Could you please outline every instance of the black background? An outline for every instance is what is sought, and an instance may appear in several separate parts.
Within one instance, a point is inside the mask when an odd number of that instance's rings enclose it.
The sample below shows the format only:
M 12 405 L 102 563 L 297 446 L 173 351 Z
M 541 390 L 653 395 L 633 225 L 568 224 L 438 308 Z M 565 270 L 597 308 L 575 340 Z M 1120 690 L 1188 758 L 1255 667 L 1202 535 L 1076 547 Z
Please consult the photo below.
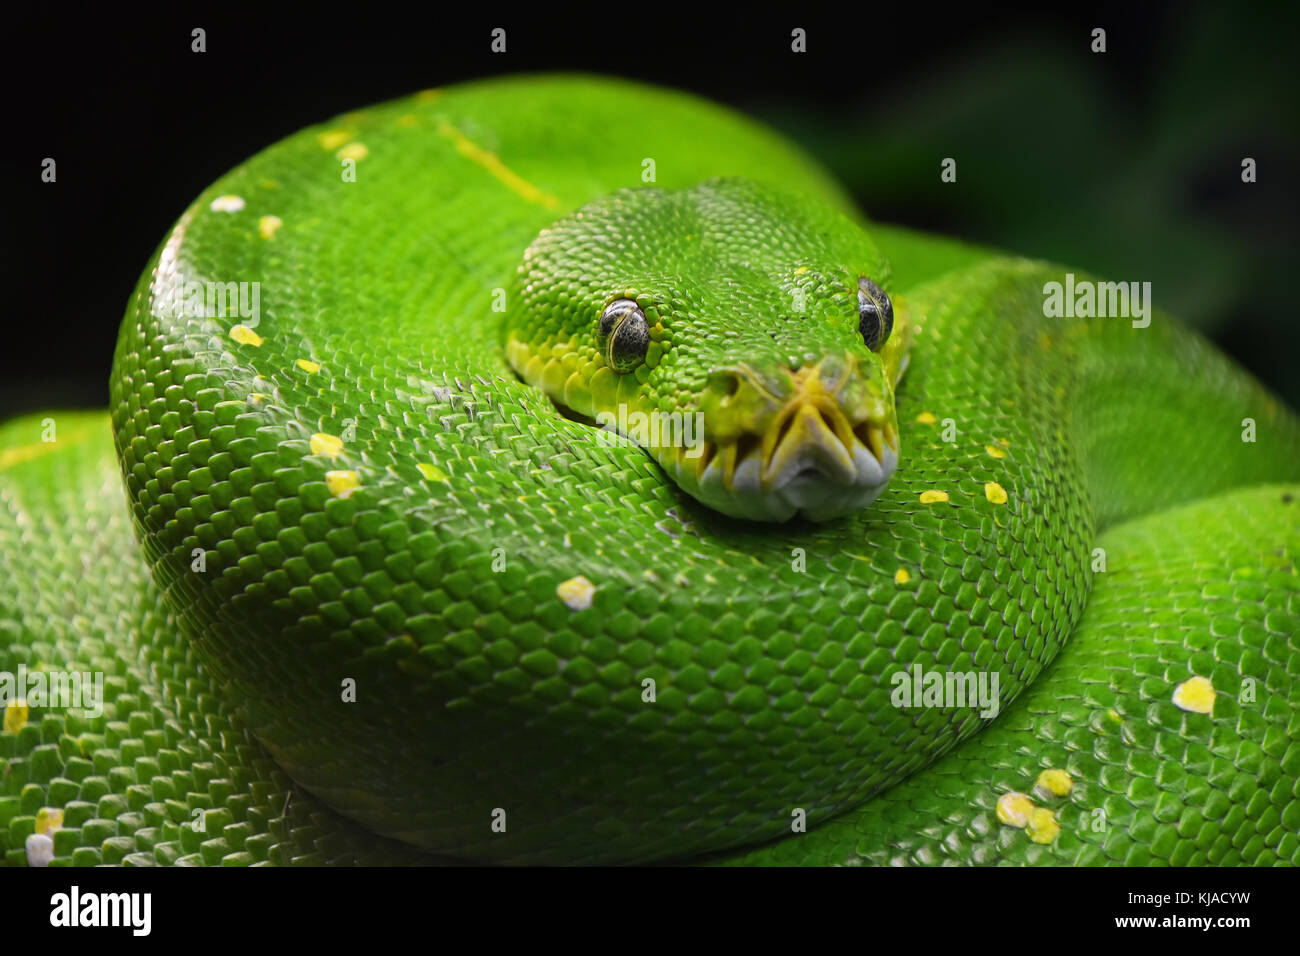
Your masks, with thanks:
M 611 72 L 695 91 L 764 118 L 825 161 L 875 218 L 973 239 L 1126 280 L 1152 281 L 1155 303 L 1203 329 L 1293 404 L 1300 404 L 1295 307 L 1300 120 L 1296 81 L 1297 5 L 1113 4 L 1057 10 L 906 4 L 845 5 L 836 13 L 805 11 L 716 13 L 652 4 L 603 5 L 595 11 L 419 8 L 317 5 L 297 12 L 225 5 L 210 12 L 125 8 L 110 15 L 65 10 L 17 17 L 4 27 L 3 269 L 4 337 L 0 353 L 0 417 L 45 407 L 103 405 L 118 323 L 136 279 L 173 221 L 204 187 L 247 156 L 305 125 L 387 98 L 485 75 L 555 69 Z M 958 183 L 941 184 L 938 164 L 946 155 L 958 159 Z M 1240 183 L 1243 156 L 1258 160 L 1259 183 Z M 790 53 L 790 30 L 807 29 L 808 53 Z M 1107 53 L 1090 53 L 1091 29 L 1107 29 Z M 207 30 L 207 53 L 191 53 L 191 28 Z M 507 29 L 507 53 L 490 52 L 490 31 Z M 40 182 L 41 160 L 57 159 L 57 183 Z
M 449 941 L 492 952 L 611 948 L 632 953 L 672 950 L 714 952 L 846 949 L 855 952 L 902 944 L 905 952 L 988 951 L 1016 942 L 1084 945 L 1128 939 L 1126 949 L 1181 952 L 1194 937 L 1201 951 L 1227 953 L 1263 947 L 1293 930 L 1289 868 L 1051 868 L 1000 868 L 996 876 L 934 868 L 664 868 L 460 868 L 440 871 L 369 868 L 343 869 L 108 868 L 27 870 L 6 886 L 8 928 L 31 940 L 68 945 L 193 947 L 196 939 L 257 952 L 279 942 L 299 952 L 373 951 L 394 940 L 439 952 Z M 76 883 L 83 893 L 150 892 L 152 925 L 150 937 L 135 938 L 128 929 L 50 927 L 51 897 Z M 1250 927 L 1156 928 L 1116 927 L 1116 917 L 1249 918 Z M 1249 893 L 1248 904 L 1172 906 L 1129 903 L 1132 894 L 1158 894 Z

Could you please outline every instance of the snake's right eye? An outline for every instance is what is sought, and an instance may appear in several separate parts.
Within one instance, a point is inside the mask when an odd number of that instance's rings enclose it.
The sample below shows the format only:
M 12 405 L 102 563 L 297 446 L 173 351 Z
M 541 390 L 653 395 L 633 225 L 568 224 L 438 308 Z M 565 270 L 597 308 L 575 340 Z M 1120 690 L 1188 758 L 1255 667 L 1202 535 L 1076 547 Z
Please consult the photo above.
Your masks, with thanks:
M 644 313 L 635 302 L 629 299 L 619 299 L 609 303 L 599 319 L 598 343 L 607 364 L 615 373 L 624 374 L 632 371 L 644 361 L 650 340 L 648 326 Z
M 894 323 L 893 308 L 888 296 L 880 286 L 866 277 L 861 277 L 859 283 L 859 330 L 867 347 L 873 351 L 878 350 L 889 337 Z

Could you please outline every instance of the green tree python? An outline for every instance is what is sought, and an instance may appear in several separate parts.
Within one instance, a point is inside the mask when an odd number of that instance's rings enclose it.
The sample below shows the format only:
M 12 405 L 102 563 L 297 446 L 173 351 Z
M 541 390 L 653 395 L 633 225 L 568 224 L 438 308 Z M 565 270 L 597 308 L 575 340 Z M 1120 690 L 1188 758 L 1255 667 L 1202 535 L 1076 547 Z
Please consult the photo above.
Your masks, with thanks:
M 517 863 L 1038 864 L 1274 864 L 1300 859 L 1296 632 L 1300 631 L 1300 429 L 1295 415 L 1211 345 L 1167 315 L 1062 314 L 1046 305 L 1051 283 L 1089 281 L 1059 267 L 867 221 L 836 183 L 794 145 L 744 117 L 687 95 L 608 79 L 557 76 L 500 79 L 419 94 L 303 130 L 242 163 L 197 197 L 156 251 L 126 308 L 111 373 L 109 413 L 49 412 L 0 427 L 0 670 L 11 676 L 0 742 L 0 848 L 7 864 Z M 68 671 L 104 675 L 99 713 L 41 696 L 41 681 Z

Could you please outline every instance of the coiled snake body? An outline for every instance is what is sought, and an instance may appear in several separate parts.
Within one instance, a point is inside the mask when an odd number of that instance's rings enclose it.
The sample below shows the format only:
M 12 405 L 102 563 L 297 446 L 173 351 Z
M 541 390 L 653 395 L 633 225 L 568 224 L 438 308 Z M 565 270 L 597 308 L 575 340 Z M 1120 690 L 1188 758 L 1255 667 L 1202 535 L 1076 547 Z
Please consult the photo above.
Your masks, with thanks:
M 741 117 L 684 95 L 602 79 L 533 76 L 428 92 L 304 130 L 248 160 L 199 196 L 157 251 L 126 311 L 110 380 L 112 433 L 101 415 L 62 413 L 15 420 L 0 429 L 0 670 L 96 670 L 107 674 L 103 716 L 11 702 L 0 739 L 0 849 L 21 864 L 42 841 L 56 862 L 643 862 L 668 859 L 811 863 L 1294 863 L 1300 745 L 1296 743 L 1300 439 L 1296 416 L 1208 344 L 1158 311 L 1145 328 L 1122 317 L 1048 316 L 1043 290 L 1066 270 L 866 222 L 829 178 L 795 147 Z M 640 415 L 701 426 L 695 443 L 618 439 L 595 423 Z M 991 700 L 900 699 L 903 687 L 926 688 L 987 687 Z

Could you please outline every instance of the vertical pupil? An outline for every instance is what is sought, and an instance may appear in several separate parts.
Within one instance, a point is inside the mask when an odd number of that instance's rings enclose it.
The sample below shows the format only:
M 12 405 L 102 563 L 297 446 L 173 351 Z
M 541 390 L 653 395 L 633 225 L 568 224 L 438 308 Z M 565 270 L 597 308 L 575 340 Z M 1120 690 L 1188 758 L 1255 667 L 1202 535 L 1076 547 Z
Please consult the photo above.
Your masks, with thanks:
M 611 303 L 601 315 L 599 323 L 600 346 L 605 355 L 606 363 L 616 372 L 623 373 L 633 370 L 647 354 L 649 335 L 645 319 L 635 301 L 623 299 Z
M 875 304 L 867 301 L 860 309 L 860 331 L 865 343 L 870 349 L 877 346 L 881 328 L 881 322 L 879 312 Z
M 600 335 L 607 336 L 613 332 L 619 318 L 623 313 L 622 309 L 615 307 L 610 307 L 602 316 L 600 326 Z
M 892 306 L 886 293 L 876 283 L 863 276 L 859 282 L 859 296 L 860 332 L 867 347 L 874 350 L 880 347 L 889 336 L 892 329 L 893 321 Z
M 628 313 L 637 310 L 637 304 L 631 300 L 623 299 L 611 303 L 601 315 L 599 326 L 599 333 L 602 338 L 606 338 L 613 334 L 617 325 Z

